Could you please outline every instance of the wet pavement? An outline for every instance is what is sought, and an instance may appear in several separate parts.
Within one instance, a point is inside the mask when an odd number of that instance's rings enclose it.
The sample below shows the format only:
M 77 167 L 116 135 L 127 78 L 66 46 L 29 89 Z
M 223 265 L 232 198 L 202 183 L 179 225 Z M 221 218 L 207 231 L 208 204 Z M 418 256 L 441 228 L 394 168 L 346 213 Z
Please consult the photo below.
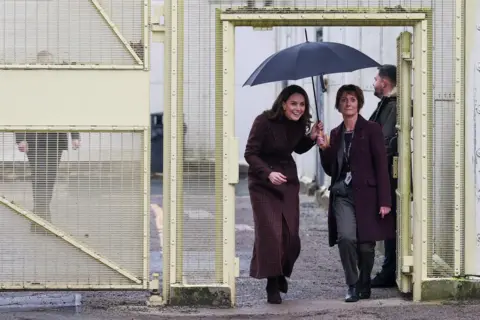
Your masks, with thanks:
M 344 279 L 337 248 L 328 248 L 326 211 L 316 206 L 313 197 L 301 196 L 301 228 L 302 252 L 290 281 L 289 292 L 285 297 L 282 305 L 268 305 L 265 300 L 265 281 L 259 281 L 248 277 L 248 270 L 253 241 L 253 220 L 246 182 L 242 180 L 237 187 L 236 208 L 236 252 L 240 260 L 240 276 L 237 280 L 237 306 L 233 309 L 214 309 L 187 307 L 163 307 L 149 308 L 144 305 L 148 295 L 143 292 L 81 292 L 82 307 L 72 308 L 51 308 L 43 310 L 0 310 L 0 319 L 177 319 L 181 318 L 200 319 L 328 319 L 442 319 L 480 319 L 480 306 L 474 303 L 424 304 L 413 303 L 401 297 L 395 289 L 374 289 L 372 299 L 354 304 L 347 304 L 342 301 L 345 290 Z M 152 216 L 151 239 L 151 272 L 162 272 L 162 257 L 153 214 Z M 152 183 L 152 203 L 161 204 L 162 184 L 155 179 Z M 0 293 L 0 299 L 7 297 L 40 295 L 46 293 Z M 380 264 L 380 258 L 376 259 L 376 270 Z

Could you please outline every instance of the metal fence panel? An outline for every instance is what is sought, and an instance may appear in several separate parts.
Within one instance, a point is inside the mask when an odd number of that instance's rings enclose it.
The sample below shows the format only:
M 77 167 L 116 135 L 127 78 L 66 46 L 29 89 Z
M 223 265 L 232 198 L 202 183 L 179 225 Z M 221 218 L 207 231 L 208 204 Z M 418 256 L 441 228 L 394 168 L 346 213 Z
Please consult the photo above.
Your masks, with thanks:
M 92 0 L 88 1 L 76 0 L 22 1 L 0 0 L 0 65 L 10 66 L 15 65 L 59 65 L 73 67 L 85 65 L 121 65 L 128 66 L 142 64 L 146 53 L 145 46 L 147 37 L 145 20 L 145 8 L 150 3 L 146 0 L 134 0 L 130 1 L 116 0 Z
M 428 98 L 421 101 L 434 101 L 429 107 L 427 119 L 432 119 L 427 134 L 429 140 L 428 159 L 433 159 L 428 174 L 428 232 L 427 277 L 450 277 L 458 273 L 457 267 L 463 265 L 463 257 L 457 255 L 462 251 L 463 240 L 458 241 L 463 233 L 463 209 L 456 209 L 461 200 L 461 191 L 455 191 L 455 158 L 459 134 L 454 134 L 456 126 L 462 126 L 459 116 L 453 116 L 459 90 L 456 86 L 455 75 L 458 70 L 458 57 L 455 53 L 456 38 L 461 37 L 452 26 L 456 20 L 459 6 L 455 0 L 436 1 L 430 0 L 392 0 L 388 1 L 378 0 L 321 0 L 275 1 L 193 0 L 185 3 L 180 1 L 175 9 L 177 28 L 175 32 L 176 47 L 175 57 L 178 62 L 173 68 L 178 75 L 176 104 L 175 113 L 175 161 L 177 165 L 175 185 L 176 213 L 173 217 L 175 226 L 175 239 L 170 239 L 175 250 L 175 282 L 183 284 L 217 284 L 221 282 L 223 270 L 222 242 L 224 233 L 222 221 L 225 217 L 221 203 L 225 200 L 221 181 L 224 175 L 223 158 L 229 151 L 224 149 L 222 133 L 223 92 L 217 89 L 222 80 L 220 58 L 222 48 L 218 48 L 218 31 L 221 25 L 216 25 L 216 9 L 228 10 L 237 7 L 236 13 L 283 13 L 320 8 L 325 11 L 348 12 L 356 13 L 361 12 L 401 13 L 414 10 L 423 10 L 428 13 L 428 47 L 433 49 L 430 57 L 433 64 L 418 72 L 428 72 L 430 80 L 425 92 Z M 188 131 L 182 131 L 184 122 Z
M 0 131 L 0 269 L 0 287 L 5 289 L 44 288 L 146 288 L 148 277 L 146 273 L 148 261 L 144 250 L 148 243 L 145 234 L 144 164 L 145 131 L 109 132 L 105 131 L 68 133 L 63 131 L 31 131 L 27 131 Z M 81 147 L 74 151 L 71 146 L 75 139 L 81 139 Z M 19 151 L 19 146 L 27 146 L 28 150 Z

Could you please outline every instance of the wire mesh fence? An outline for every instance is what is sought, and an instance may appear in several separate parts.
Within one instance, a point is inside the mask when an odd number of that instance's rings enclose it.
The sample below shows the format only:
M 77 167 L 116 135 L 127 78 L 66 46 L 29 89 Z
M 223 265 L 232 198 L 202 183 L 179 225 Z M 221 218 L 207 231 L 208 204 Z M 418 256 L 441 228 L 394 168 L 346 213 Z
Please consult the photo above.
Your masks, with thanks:
M 216 36 L 215 13 L 217 9 L 246 13 L 280 13 L 313 10 L 340 12 L 376 12 L 399 13 L 420 10 L 432 18 L 432 28 L 429 34 L 433 60 L 431 96 L 433 104 L 429 114 L 432 120 L 430 157 L 433 165 L 432 173 L 429 177 L 429 199 L 431 203 L 428 224 L 428 277 L 444 277 L 453 275 L 452 269 L 445 274 L 445 265 L 454 266 L 454 188 L 454 102 L 454 34 L 455 0 L 436 1 L 428 0 L 274 0 L 263 1 L 193 0 L 183 3 L 179 11 L 179 21 L 183 21 L 181 32 L 182 37 L 184 78 L 182 95 L 184 120 L 189 129 L 186 135 L 183 158 L 182 202 L 177 208 L 182 216 L 180 242 L 177 242 L 179 255 L 183 257 L 184 279 L 187 283 L 204 283 L 219 282 L 214 273 L 222 270 L 221 253 L 213 246 L 224 231 L 218 223 L 222 218 L 221 208 L 216 205 L 222 198 L 219 178 L 222 174 L 221 162 L 215 160 L 215 153 L 223 154 L 219 124 L 215 130 L 215 119 L 222 117 L 220 108 L 216 107 L 215 86 L 221 82 L 221 78 L 215 76 L 215 65 L 219 58 L 216 54 Z M 203 240 L 198 242 L 196 236 L 201 236 Z
M 57 288 L 81 288 L 142 286 L 144 282 L 145 253 L 144 200 L 144 132 L 35 132 L 0 132 L 0 288 L 44 287 Z
M 43 64 L 58 65 L 130 65 L 141 64 L 144 58 L 144 41 L 143 37 L 144 23 L 144 7 L 147 2 L 143 0 L 124 1 L 120 0 L 94 0 L 90 1 L 74 0 L 0 0 L 0 65 L 39 65 Z

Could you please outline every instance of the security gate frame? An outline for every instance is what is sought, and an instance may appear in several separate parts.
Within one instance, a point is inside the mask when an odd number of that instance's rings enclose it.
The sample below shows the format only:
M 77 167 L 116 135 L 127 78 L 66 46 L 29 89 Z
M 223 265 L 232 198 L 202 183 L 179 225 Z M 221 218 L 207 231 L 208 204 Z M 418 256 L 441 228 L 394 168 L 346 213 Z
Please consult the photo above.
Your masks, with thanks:
M 254 13 L 239 9 L 219 10 L 217 21 L 217 56 L 222 58 L 216 60 L 217 65 L 216 70 L 221 70 L 217 75 L 216 93 L 218 113 L 223 115 L 222 145 L 216 147 L 224 150 L 223 169 L 227 174 L 232 167 L 232 161 L 238 158 L 236 152 L 231 149 L 234 138 L 235 84 L 234 71 L 235 47 L 235 27 L 272 27 L 295 26 L 299 27 L 312 26 L 411 26 L 414 30 L 414 78 L 415 82 L 414 109 L 414 149 L 422 152 L 415 152 L 413 161 L 416 168 L 422 168 L 414 171 L 415 191 L 413 234 L 409 233 L 409 228 L 400 228 L 401 237 L 409 239 L 413 236 L 413 247 L 404 248 L 400 246 L 401 252 L 413 252 L 413 256 L 402 257 L 401 262 L 406 265 L 399 266 L 399 284 L 403 292 L 413 291 L 413 300 L 418 301 L 423 299 L 422 284 L 427 281 L 427 261 L 428 243 L 427 222 L 431 196 L 428 191 L 429 177 L 432 173 L 430 156 L 428 152 L 432 144 L 431 132 L 433 123 L 430 117 L 432 106 L 432 15 L 430 10 L 419 10 L 402 13 L 381 12 L 380 10 L 372 11 L 368 8 L 346 9 L 340 11 L 312 9 L 294 13 L 280 13 L 264 11 L 260 13 Z M 224 281 L 229 284 L 233 296 L 235 286 L 234 278 L 228 276 L 234 274 L 233 255 L 235 251 L 232 228 L 224 228 L 224 237 L 226 241 L 224 253 L 229 253 L 228 259 L 225 255 L 225 268 L 231 272 L 224 272 Z M 226 222 L 234 220 L 234 185 L 228 178 L 228 173 L 223 183 L 223 213 Z M 403 208 L 401 215 L 410 216 L 410 206 Z M 461 82 L 456 88 L 457 97 L 461 95 Z M 456 130 L 456 140 L 464 140 Z M 464 201 L 457 196 L 455 200 L 459 202 Z M 456 216 L 460 217 L 460 206 Z M 232 295 L 232 304 L 236 300 Z M 409 87 L 411 83 L 403 83 Z M 403 171 L 399 171 L 400 179 Z M 459 166 L 455 170 L 462 170 Z M 412 273 L 410 267 L 414 267 Z M 461 64 L 457 67 L 462 68 Z
M 98 252 L 93 245 L 88 245 L 59 227 L 6 198 L 0 196 L 0 207 L 6 207 L 14 214 L 19 215 L 45 230 L 48 236 L 57 238 L 67 245 L 78 249 L 81 253 L 120 275 L 131 283 L 119 283 L 104 281 L 92 283 L 79 283 L 74 277 L 54 283 L 22 282 L 11 284 L 0 281 L 0 290 L 145 290 L 151 288 L 158 291 L 158 280 L 156 275 L 150 280 L 150 138 L 148 94 L 150 61 L 149 62 L 150 39 L 150 0 L 140 0 L 141 12 L 141 57 L 122 34 L 119 28 L 97 0 L 90 0 L 90 4 L 96 11 L 102 20 L 133 60 L 131 64 L 118 65 L 85 63 L 59 64 L 48 63 L 28 64 L 24 63 L 8 64 L 0 64 L 3 77 L 0 82 L 5 84 L 6 92 L 2 97 L 4 105 L 15 105 L 35 108 L 36 104 L 48 102 L 49 110 L 56 117 L 50 117 L 46 124 L 44 117 L 20 113 L 25 110 L 4 113 L 0 132 L 10 133 L 21 132 L 34 132 L 47 133 L 51 132 L 110 133 L 122 133 L 137 134 L 142 136 L 140 159 L 142 187 L 137 191 L 141 196 L 141 212 L 136 212 L 142 227 L 137 229 L 138 241 L 142 241 L 140 254 L 142 258 L 136 265 L 142 270 L 136 275 L 102 253 Z M 102 87 L 102 92 L 96 92 L 96 103 L 91 103 L 88 94 L 67 106 L 59 95 L 73 96 L 76 86 L 86 91 Z M 70 113 L 79 104 L 82 110 L 72 119 Z M 50 85 L 57 88 L 40 96 L 41 90 Z M 91 113 L 99 104 L 103 109 L 92 117 Z M 19 95 L 20 86 L 23 90 L 30 90 L 29 95 Z M 118 88 L 124 86 L 130 88 L 119 93 Z

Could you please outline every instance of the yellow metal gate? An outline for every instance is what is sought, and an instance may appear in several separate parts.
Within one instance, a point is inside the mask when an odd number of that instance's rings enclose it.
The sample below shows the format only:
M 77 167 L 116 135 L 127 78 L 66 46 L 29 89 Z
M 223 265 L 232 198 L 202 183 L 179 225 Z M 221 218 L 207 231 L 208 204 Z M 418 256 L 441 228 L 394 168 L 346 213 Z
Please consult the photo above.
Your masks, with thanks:
M 408 293 L 412 291 L 412 273 L 414 265 L 412 241 L 413 237 L 412 230 L 413 205 L 411 193 L 412 182 L 411 165 L 412 165 L 411 158 L 412 150 L 411 146 L 412 132 L 411 128 L 413 99 L 412 96 L 412 67 L 413 57 L 412 44 L 413 41 L 411 32 L 403 32 L 397 39 L 397 89 L 398 95 L 397 102 L 398 154 L 393 163 L 394 167 L 393 171 L 398 179 L 398 185 L 396 194 L 397 198 L 397 227 L 398 231 L 397 244 L 397 283 L 401 292 Z
M 360 1 L 314 0 L 286 1 L 216 1 L 212 2 L 172 0 L 165 2 L 166 40 L 165 119 L 169 119 L 166 125 L 164 208 L 166 212 L 164 294 L 168 302 L 191 295 L 194 299 L 199 287 L 221 287 L 231 303 L 235 304 L 235 277 L 239 263 L 234 257 L 234 185 L 237 180 L 237 150 L 233 118 L 235 110 L 235 27 L 270 28 L 284 26 L 312 27 L 317 26 L 396 26 L 413 27 L 413 47 L 408 45 L 411 35 L 404 33 L 399 40 L 399 76 L 401 88 L 400 154 L 399 219 L 399 285 L 403 292 L 413 291 L 414 300 L 430 298 L 437 280 L 461 275 L 463 271 L 463 221 L 464 217 L 463 192 L 463 97 L 463 32 L 464 2 L 460 0 L 432 1 Z M 412 162 L 413 202 L 409 197 L 410 162 Z M 413 117 L 413 143 L 408 141 L 410 121 L 410 111 Z M 414 83 L 413 91 L 409 90 L 410 79 Z M 413 99 L 413 111 L 407 108 Z M 184 123 L 188 129 L 185 134 Z
M 149 272 L 149 95 L 148 49 L 149 45 L 149 4 L 147 0 L 122 1 L 110 0 L 72 1 L 53 0 L 49 1 L 2 1 L 0 20 L 0 69 L 1 104 L 0 147 L 0 289 L 144 289 L 148 288 Z

